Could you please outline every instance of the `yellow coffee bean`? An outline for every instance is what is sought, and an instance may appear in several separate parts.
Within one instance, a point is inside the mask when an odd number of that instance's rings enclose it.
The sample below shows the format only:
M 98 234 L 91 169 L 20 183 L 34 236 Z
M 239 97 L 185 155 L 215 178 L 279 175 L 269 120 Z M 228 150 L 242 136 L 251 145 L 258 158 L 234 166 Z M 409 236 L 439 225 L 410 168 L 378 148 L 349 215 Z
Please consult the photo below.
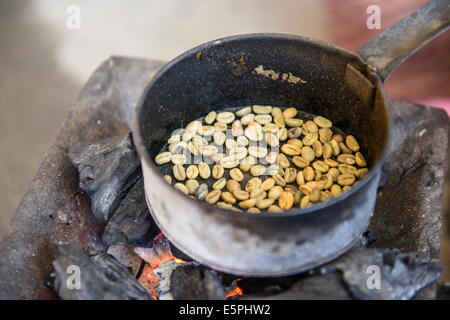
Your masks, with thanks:
M 308 133 L 303 139 L 302 141 L 305 146 L 312 146 L 314 142 L 318 140 L 318 134 L 316 133 Z
M 341 193 L 342 195 L 342 188 L 338 185 L 334 184 L 334 186 L 333 184 L 330 190 L 333 197 L 336 197 L 340 195 Z
M 266 167 L 262 165 L 255 165 L 250 168 L 250 173 L 251 175 L 257 177 L 266 174 Z
M 215 182 L 212 186 L 212 188 L 216 190 L 220 190 L 224 188 L 225 188 L 226 184 L 226 182 L 227 182 L 225 178 L 221 178 Z
M 189 179 L 196 179 L 198 176 L 199 172 L 197 166 L 194 165 L 190 165 L 186 170 L 186 177 Z
M 275 134 L 271 133 L 267 133 L 265 136 L 265 140 L 267 144 L 268 145 L 272 147 L 277 147 L 279 144 L 279 140 L 277 136 Z
M 346 138 L 346 144 L 349 149 L 354 152 L 355 152 L 359 151 L 360 147 L 359 144 L 356 139 L 353 135 L 348 135 Z
M 260 213 L 261 212 L 258 208 L 254 207 L 252 207 L 246 210 L 248 211 L 245 212 L 254 214 L 256 213 Z
M 228 129 L 227 124 L 226 124 L 222 122 L 215 122 L 214 125 L 214 127 L 217 131 L 224 132 Z
M 319 129 L 315 122 L 311 121 L 307 121 L 305 124 L 306 127 L 309 133 L 317 133 Z
M 269 164 L 273 164 L 277 162 L 278 158 L 278 153 L 274 152 L 269 152 L 265 159 Z
M 241 118 L 241 122 L 243 125 L 247 125 L 251 122 L 253 122 L 255 118 L 255 114 L 254 114 L 251 113 L 246 115 Z
M 356 170 L 355 175 L 357 177 L 360 179 L 361 179 L 368 173 L 368 169 L 367 168 L 364 168 Z
M 224 174 L 224 170 L 223 166 L 218 164 L 219 165 L 214 165 L 213 168 L 212 172 L 212 176 L 214 179 L 218 179 L 222 178 Z
M 367 165 L 367 163 L 364 157 L 361 152 L 356 152 L 355 156 L 355 160 L 356 164 L 360 167 L 366 167 Z
M 216 130 L 217 129 L 213 126 L 203 126 L 199 128 L 198 133 L 203 136 L 212 136 Z
M 337 168 L 339 164 L 340 163 L 332 159 L 325 159 L 324 161 L 328 166 L 333 168 Z
M 199 182 L 197 180 L 193 179 L 190 179 L 186 181 L 186 186 L 189 194 L 194 195 L 199 187 Z
M 163 177 L 166 182 L 170 184 L 172 183 L 172 177 L 169 175 L 164 175 Z
M 313 161 L 315 158 L 315 153 L 313 149 L 309 146 L 304 146 L 301 150 L 301 156 L 305 159 L 309 161 Z
M 184 184 L 180 183 L 177 183 L 173 186 L 177 189 L 186 195 L 190 194 L 189 193 L 188 189 Z
M 182 181 L 186 179 L 186 175 L 184 167 L 181 165 L 174 165 L 173 168 L 173 174 L 176 180 Z
M 273 213 L 280 213 L 284 212 L 281 208 L 276 205 L 272 205 L 268 208 L 268 212 Z
M 253 198 L 239 202 L 239 206 L 243 209 L 248 209 L 255 206 L 257 201 L 257 199 Z
M 344 140 L 342 135 L 340 134 L 336 134 L 332 136 L 332 140 L 334 140 L 339 143 L 343 142 L 343 140 Z
M 217 114 L 216 120 L 219 122 L 226 123 L 224 124 L 229 124 L 233 122 L 235 118 L 235 115 L 231 112 L 221 112 Z
M 265 115 L 256 115 L 254 120 L 260 124 L 263 125 L 272 122 L 272 116 L 268 114 L 263 114 Z
M 159 165 L 165 164 L 171 161 L 172 154 L 170 153 L 172 152 L 163 152 L 159 154 L 155 157 L 155 163 Z
M 333 154 L 334 156 L 338 156 L 341 152 L 341 150 L 340 146 L 335 140 L 331 140 L 330 142 L 331 148 L 332 146 Z
M 286 183 L 291 183 L 295 181 L 297 176 L 297 170 L 295 168 L 291 167 L 285 170 L 284 179 Z
M 226 187 L 227 191 L 233 194 L 236 190 L 240 190 L 241 188 L 240 183 L 236 181 L 231 179 L 226 182 Z
M 200 177 L 204 179 L 208 179 L 211 175 L 211 171 L 209 166 L 208 164 L 204 162 L 200 162 L 198 165 L 198 169 Z
M 337 157 L 338 162 L 343 163 L 341 164 L 346 164 L 351 165 L 355 164 L 355 156 L 352 154 L 342 154 Z
M 268 198 L 275 200 L 276 200 L 280 197 L 282 192 L 284 191 L 282 187 L 280 186 L 275 186 L 270 189 L 268 194 Z
M 313 120 L 319 127 L 324 128 L 331 128 L 332 126 L 332 122 L 326 118 L 321 116 L 316 116 Z
M 251 167 L 257 163 L 256 159 L 255 158 L 251 156 L 246 156 L 241 162 L 239 166 L 240 170 L 244 172 L 248 172 L 251 168 Z
M 288 130 L 285 128 L 281 128 L 277 133 L 278 139 L 281 141 L 285 141 L 288 137 Z
M 290 144 L 285 144 L 281 146 L 281 151 L 287 155 L 292 156 L 300 155 L 301 151 L 301 148 L 296 145 Z
M 274 179 L 269 177 L 262 183 L 260 187 L 263 191 L 267 191 L 271 189 L 275 186 L 275 183 Z
M 324 144 L 331 141 L 333 132 L 330 129 L 326 128 L 323 128 L 319 129 L 319 140 Z
M 237 157 L 233 156 L 226 156 L 220 160 L 220 163 L 224 168 L 229 169 L 236 167 L 239 165 L 239 160 Z
M 321 142 L 319 141 L 315 141 L 312 146 L 313 149 L 315 153 L 315 157 L 319 158 L 322 157 L 323 153 L 323 146 Z
M 294 156 L 292 159 L 293 164 L 299 168 L 303 168 L 302 169 L 310 165 L 310 161 L 301 156 Z
M 281 209 L 286 210 L 287 210 L 291 209 L 294 203 L 294 197 L 290 192 L 284 191 L 283 191 L 280 196 L 278 200 L 278 205 Z
M 205 198 L 206 201 L 211 204 L 215 204 L 219 199 L 221 195 L 221 191 L 217 189 L 208 193 Z
M 245 147 L 249 144 L 249 141 L 247 137 L 243 136 L 239 136 L 236 141 L 238 145 L 238 146 Z
M 263 139 L 263 133 L 261 125 L 257 124 L 257 125 L 248 126 L 244 131 L 245 136 L 251 141 L 261 141 L 259 140 Z
M 256 203 L 257 208 L 261 210 L 264 210 L 268 208 L 272 205 L 273 205 L 274 201 L 273 199 L 258 199 Z
M 223 200 L 228 203 L 231 204 L 237 203 L 236 202 L 236 198 L 231 194 L 233 193 L 227 192 L 222 192 L 221 195 L 222 200 Z
M 278 116 L 274 116 L 274 123 L 277 125 L 281 128 L 285 128 L 285 123 L 283 115 L 276 115 Z
M 241 170 L 237 168 L 234 168 L 230 170 L 230 177 L 235 180 L 239 182 L 240 182 L 244 180 L 244 176 Z
M 244 132 L 243 126 L 240 120 L 236 120 L 232 122 L 231 132 L 234 137 L 242 136 Z
M 303 122 L 303 120 L 295 118 L 287 118 L 285 117 L 284 121 L 286 126 L 291 127 L 298 127 L 302 126 Z
M 209 157 L 213 155 L 218 153 L 218 148 L 212 145 L 206 145 L 208 146 L 203 146 L 199 148 L 199 150 L 204 156 L 208 156 Z
M 226 136 L 223 132 L 217 131 L 213 134 L 213 140 L 216 145 L 220 145 L 219 146 L 224 144 L 226 140 Z
M 355 175 L 347 173 L 343 173 L 345 174 L 341 174 L 338 178 L 338 184 L 342 186 L 351 186 L 355 181 Z
M 253 107 L 253 111 L 254 113 L 259 115 L 262 114 L 270 114 L 272 110 L 272 106 L 268 106 L 254 105 Z
M 302 198 L 300 202 L 300 208 L 305 208 L 311 205 L 309 196 L 305 196 L 303 197 Z
M 300 186 L 304 184 L 305 184 L 305 180 L 304 178 L 303 171 L 299 171 L 297 174 L 296 181 L 297 185 Z
M 256 177 L 251 179 L 250 179 L 245 186 L 245 190 L 248 192 L 252 192 L 257 189 L 259 188 L 262 183 L 261 179 L 260 179 Z
M 295 108 L 291 107 L 286 109 L 283 111 L 283 116 L 286 118 L 293 118 L 298 114 L 298 110 Z
M 209 125 L 213 124 L 216 119 L 217 113 L 218 112 L 212 111 L 210 112 L 206 115 L 204 119 L 205 123 Z
M 338 144 L 341 152 L 345 154 L 352 154 L 352 151 L 342 142 L 338 143 Z M 336 140 L 332 140 L 331 142 L 332 142 Z
M 286 186 L 286 182 L 283 177 L 280 174 L 276 173 L 278 174 L 273 174 L 272 177 L 277 185 L 282 186 L 282 187 Z
M 305 181 L 312 181 L 314 178 L 315 173 L 313 168 L 308 166 L 309 167 L 304 168 L 303 170 L 303 174 Z
M 282 110 L 278 107 L 273 107 L 271 113 L 271 115 L 275 118 L 277 116 L 282 115 Z
M 240 201 L 246 200 L 250 198 L 250 194 L 247 191 L 243 190 L 237 189 L 232 192 L 232 193 L 235 198 Z
M 242 117 L 251 113 L 251 107 L 249 106 L 241 108 L 237 112 L 236 110 L 236 114 L 238 117 Z
M 332 157 L 333 153 L 333 149 L 330 143 L 328 142 L 323 144 L 323 157 L 324 159 L 328 159 Z
M 345 174 L 346 173 L 351 174 L 355 174 L 357 169 L 354 166 L 345 164 L 339 164 L 338 169 L 341 174 Z
M 323 161 L 319 160 L 314 162 L 313 161 L 312 167 L 313 165 L 313 168 L 323 173 L 324 173 L 328 172 L 329 168 L 328 164 Z

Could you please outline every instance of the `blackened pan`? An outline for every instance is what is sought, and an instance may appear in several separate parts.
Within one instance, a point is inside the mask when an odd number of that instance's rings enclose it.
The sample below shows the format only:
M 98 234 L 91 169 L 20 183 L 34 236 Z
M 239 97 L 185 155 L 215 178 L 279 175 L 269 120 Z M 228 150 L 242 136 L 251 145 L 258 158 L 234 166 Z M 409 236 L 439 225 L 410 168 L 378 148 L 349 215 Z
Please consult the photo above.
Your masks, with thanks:
M 391 125 L 388 99 L 382 84 L 388 76 L 400 63 L 449 26 L 450 13 L 449 0 L 437 0 L 429 3 L 370 41 L 355 54 L 324 42 L 293 35 L 277 34 L 253 34 L 233 36 L 206 43 L 188 51 L 164 66 L 150 82 L 137 106 L 133 126 L 133 135 L 142 164 L 148 205 L 157 224 L 173 244 L 195 260 L 219 271 L 246 276 L 281 276 L 297 273 L 327 262 L 348 250 L 359 238 L 366 228 L 372 215 L 381 168 L 389 148 Z M 339 197 L 304 209 L 297 208 L 282 214 L 263 213 L 252 215 L 224 210 L 186 196 L 165 182 L 153 160 L 172 131 L 214 110 L 252 104 L 295 107 L 312 114 L 324 116 L 333 121 L 333 125 L 357 136 L 370 167 L 369 173 L 351 189 Z M 276 73 L 292 75 L 295 81 L 288 81 L 286 77 L 266 76 L 257 70 L 272 70 Z

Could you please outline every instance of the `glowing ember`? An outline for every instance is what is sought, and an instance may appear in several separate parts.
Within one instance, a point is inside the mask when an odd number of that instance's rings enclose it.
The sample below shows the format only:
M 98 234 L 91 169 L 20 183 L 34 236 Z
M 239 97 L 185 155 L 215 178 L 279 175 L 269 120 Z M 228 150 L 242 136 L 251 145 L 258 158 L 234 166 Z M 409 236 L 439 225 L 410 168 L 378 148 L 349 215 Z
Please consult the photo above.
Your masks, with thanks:
M 230 292 L 228 292 L 225 296 L 225 298 L 229 298 L 237 295 L 243 295 L 243 290 L 239 287 L 237 285 L 235 289 Z
M 160 299 L 159 294 L 161 285 L 160 280 L 160 276 L 161 272 L 170 272 L 173 270 L 172 263 L 178 264 L 187 262 L 175 257 L 170 250 L 170 245 L 168 241 L 162 233 L 154 238 L 152 248 L 135 248 L 135 252 L 145 261 L 147 262 L 139 282 L 144 286 L 152 297 L 156 300 Z
M 228 291 L 225 295 L 225 298 L 228 298 L 239 295 L 239 296 L 243 295 L 243 291 L 238 285 L 237 287 L 237 282 L 243 280 L 243 278 L 238 278 L 234 280 L 233 281 Z

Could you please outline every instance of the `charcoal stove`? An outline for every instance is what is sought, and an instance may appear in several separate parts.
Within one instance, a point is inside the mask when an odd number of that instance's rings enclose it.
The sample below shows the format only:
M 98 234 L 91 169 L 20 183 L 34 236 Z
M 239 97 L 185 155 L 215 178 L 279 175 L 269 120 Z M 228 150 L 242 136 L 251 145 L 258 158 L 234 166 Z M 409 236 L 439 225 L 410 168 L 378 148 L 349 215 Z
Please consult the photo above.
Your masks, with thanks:
M 133 108 L 145 86 L 162 63 L 157 61 L 120 57 L 112 57 L 102 64 L 92 75 L 80 94 L 53 146 L 50 148 L 11 222 L 12 232 L 0 243 L 0 298 L 5 299 L 53 299 L 58 297 L 44 284 L 54 268 L 52 264 L 60 255 L 58 245 L 73 242 L 79 243 L 86 252 L 112 252 L 113 246 L 108 247 L 102 242 L 103 226 L 94 219 L 89 196 L 80 189 L 78 172 L 68 159 L 68 151 L 112 137 L 128 133 Z M 447 160 L 449 133 L 449 121 L 444 111 L 435 108 L 394 101 L 391 106 L 394 113 L 395 129 L 393 143 L 396 151 L 390 155 L 384 167 L 374 215 L 368 230 L 378 238 L 368 246 L 372 248 L 395 248 L 404 253 L 414 253 L 425 259 L 439 259 L 443 226 L 443 202 L 445 175 L 443 169 Z M 343 281 L 336 272 L 329 272 L 325 275 L 316 274 L 311 277 L 304 274 L 298 276 L 268 279 L 245 278 L 233 284 L 238 277 L 230 275 L 221 275 L 225 287 L 236 286 L 242 289 L 244 298 L 270 293 L 270 298 L 355 298 L 347 289 L 337 285 Z M 434 279 L 429 286 L 417 293 L 416 298 L 436 298 L 437 284 Z M 323 283 L 327 283 L 330 294 L 310 294 Z M 124 265 L 138 273 L 141 264 L 119 259 Z M 186 257 L 174 250 L 175 256 L 187 261 Z M 331 265 L 327 270 L 336 270 L 336 266 Z M 341 261 L 340 266 L 345 265 L 349 261 Z M 310 295 L 304 294 L 308 287 Z M 343 257 L 354 257 L 352 253 Z

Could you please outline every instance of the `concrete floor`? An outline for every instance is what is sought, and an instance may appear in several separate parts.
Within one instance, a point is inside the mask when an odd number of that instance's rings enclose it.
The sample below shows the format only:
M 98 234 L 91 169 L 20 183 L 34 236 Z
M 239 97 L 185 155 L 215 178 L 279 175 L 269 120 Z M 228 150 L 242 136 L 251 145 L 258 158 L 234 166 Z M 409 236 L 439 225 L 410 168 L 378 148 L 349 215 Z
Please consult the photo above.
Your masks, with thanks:
M 156 1 L 134 0 L 132 6 L 122 0 L 57 0 L 38 0 L 34 1 L 14 0 L 1 0 L 0 8 L 0 128 L 0 238 L 6 234 L 10 217 L 22 197 L 44 154 L 52 142 L 83 84 L 95 68 L 110 55 L 115 54 L 149 57 L 168 60 L 188 49 L 206 41 L 233 34 L 256 32 L 275 32 L 299 34 L 327 40 L 323 15 L 322 1 L 310 0 L 304 1 L 284 0 L 282 7 L 278 1 L 267 0 L 229 1 L 214 2 L 179 0 Z M 70 4 L 78 5 L 81 11 L 81 30 L 68 30 L 66 26 L 67 15 L 66 10 Z

